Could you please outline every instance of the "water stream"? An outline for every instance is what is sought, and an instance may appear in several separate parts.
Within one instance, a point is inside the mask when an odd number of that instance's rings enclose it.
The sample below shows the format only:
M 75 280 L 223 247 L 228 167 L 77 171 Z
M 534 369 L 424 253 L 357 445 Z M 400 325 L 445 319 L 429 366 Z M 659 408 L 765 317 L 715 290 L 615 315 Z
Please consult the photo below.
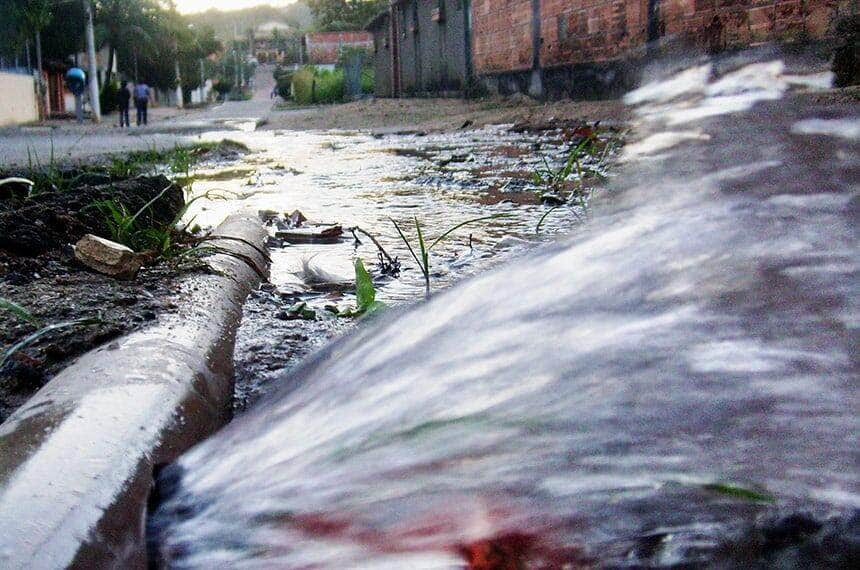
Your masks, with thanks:
M 357 226 L 373 234 L 385 250 L 401 262 L 402 273 L 394 279 L 379 274 L 377 247 L 362 233 L 358 245 L 349 232 L 338 244 L 298 244 L 272 248 L 272 287 L 256 292 L 247 305 L 237 341 L 237 412 L 268 393 L 284 374 L 320 345 L 354 325 L 354 320 L 334 317 L 325 307 L 337 305 L 341 310 L 356 306 L 352 288 L 327 294 L 307 289 L 301 276 L 303 259 L 348 282 L 353 279 L 353 260 L 360 257 L 375 276 L 378 299 L 391 306 L 414 303 L 424 298 L 424 279 L 391 220 L 397 221 L 418 248 L 414 222 L 416 218 L 429 242 L 461 221 L 500 214 L 504 216 L 464 227 L 434 248 L 431 258 L 432 288 L 437 291 L 510 258 L 526 254 L 529 249 L 580 223 L 585 215 L 579 208 L 559 208 L 543 221 L 538 234 L 536 226 L 549 207 L 540 202 L 531 174 L 545 159 L 551 167 L 560 168 L 579 139 L 568 129 L 513 133 L 507 125 L 447 133 L 376 136 L 354 132 L 230 132 L 229 136 L 248 145 L 255 153 L 240 165 L 209 164 L 195 172 L 194 194 L 228 198 L 196 201 L 186 217 L 205 226 L 214 226 L 230 212 L 243 208 L 287 214 L 298 209 L 312 222 L 336 222 L 346 228 Z M 590 158 L 592 163 L 608 164 L 617 153 L 621 142 L 619 129 L 605 126 L 598 130 L 602 155 Z M 285 308 L 304 301 L 318 314 L 313 321 L 286 320 Z M 224 133 L 210 133 L 209 138 L 220 138 Z M 589 180 L 589 187 L 602 181 Z
M 169 566 L 180 568 L 558 568 L 724 564 L 731 567 L 839 567 L 856 554 L 860 500 L 857 471 L 857 232 L 860 168 L 857 108 L 793 92 L 828 81 L 772 60 L 759 65 L 737 57 L 717 65 L 702 65 L 645 86 L 627 98 L 638 109 L 637 141 L 625 149 L 626 166 L 596 203 L 591 220 L 575 232 L 452 287 L 425 304 L 393 312 L 328 346 L 297 369 L 282 372 L 278 388 L 217 435 L 186 454 L 160 477 L 161 502 L 149 523 L 154 549 Z M 391 143 L 360 135 L 272 135 L 270 152 L 291 148 L 297 183 L 259 199 L 261 205 L 303 209 L 310 217 L 373 226 L 393 248 L 397 242 L 385 219 L 419 214 L 434 229 L 484 211 L 476 192 L 449 185 L 397 180 L 399 165 L 411 173 L 417 157 L 384 151 Z M 505 234 L 528 235 L 540 206 L 499 206 L 514 216 L 472 229 L 481 252 Z M 502 259 L 479 262 L 461 274 L 445 262 L 467 249 L 462 234 L 439 252 L 440 287 Z M 421 280 L 407 271 L 399 282 L 382 287 L 384 299 L 414 299 Z M 551 234 L 571 224 L 561 216 L 551 221 Z M 275 256 L 274 281 L 289 273 Z M 353 246 L 344 242 L 335 254 L 350 259 Z M 396 146 L 435 144 L 411 139 Z M 372 245 L 358 251 L 373 260 Z

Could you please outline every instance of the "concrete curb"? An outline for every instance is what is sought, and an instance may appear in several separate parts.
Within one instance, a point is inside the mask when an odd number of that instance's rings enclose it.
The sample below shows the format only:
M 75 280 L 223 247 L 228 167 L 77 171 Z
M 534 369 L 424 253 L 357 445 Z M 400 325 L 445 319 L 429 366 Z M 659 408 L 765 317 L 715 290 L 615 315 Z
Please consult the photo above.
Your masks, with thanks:
M 219 226 L 214 235 L 223 237 L 206 242 L 224 252 L 208 258 L 213 274 L 192 276 L 183 281 L 184 300 L 177 313 L 161 317 L 158 323 L 88 353 L 60 373 L 0 426 L 0 565 L 4 569 L 22 568 L 105 567 L 146 568 L 144 517 L 154 466 L 169 461 L 229 421 L 233 388 L 232 359 L 235 336 L 246 296 L 268 273 L 264 228 L 256 215 L 236 213 Z

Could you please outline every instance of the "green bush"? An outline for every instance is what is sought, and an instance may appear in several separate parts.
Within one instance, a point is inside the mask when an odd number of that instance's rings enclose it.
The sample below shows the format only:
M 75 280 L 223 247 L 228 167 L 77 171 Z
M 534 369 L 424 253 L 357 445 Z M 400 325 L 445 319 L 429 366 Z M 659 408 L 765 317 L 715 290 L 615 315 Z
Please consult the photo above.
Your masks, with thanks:
M 344 80 L 343 71 L 338 69 L 333 71 L 321 70 L 308 66 L 294 73 L 292 81 L 294 88 L 296 102 L 303 104 L 323 103 L 328 104 L 342 102 L 344 95 Z
M 217 83 L 214 84 L 213 88 L 219 95 L 223 99 L 232 91 L 233 87 L 233 83 L 224 79 L 220 79 Z
M 293 80 L 293 72 L 283 72 L 285 73 L 276 74 L 275 78 L 276 80 L 276 90 L 279 96 L 280 96 L 285 100 L 292 98 L 291 87 Z
M 373 94 L 375 90 L 375 73 L 373 68 L 364 68 L 361 73 L 361 89 L 362 93 L 367 94 Z
M 118 107 L 117 102 L 117 94 L 119 90 L 119 85 L 115 82 L 111 82 L 104 85 L 99 96 L 101 112 L 104 114 L 109 114 L 117 110 Z

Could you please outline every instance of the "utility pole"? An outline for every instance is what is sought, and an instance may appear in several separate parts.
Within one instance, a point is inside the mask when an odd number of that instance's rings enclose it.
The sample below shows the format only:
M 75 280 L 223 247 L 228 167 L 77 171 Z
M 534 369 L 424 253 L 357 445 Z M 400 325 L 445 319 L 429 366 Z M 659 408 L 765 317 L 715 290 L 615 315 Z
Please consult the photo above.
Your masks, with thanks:
M 200 59 L 200 104 L 205 103 L 204 98 L 205 100 L 205 80 L 204 63 L 204 59 Z
M 39 74 L 39 80 L 41 84 L 42 78 L 43 66 L 42 53 L 41 36 L 41 32 L 37 31 L 35 34 L 36 63 Z
M 101 120 L 101 114 L 99 94 L 98 71 L 97 66 L 95 44 L 92 6 L 90 0 L 83 0 L 86 20 L 86 40 L 89 63 L 89 83 L 91 104 L 93 115 L 93 121 L 98 124 Z
M 179 62 L 178 55 L 175 64 L 176 88 L 175 95 L 177 99 L 177 103 L 176 104 L 177 108 L 182 109 L 184 105 L 183 98 L 183 92 L 181 84 L 181 79 Z
M 175 51 L 175 74 L 176 86 L 175 95 L 177 100 L 176 105 L 178 109 L 182 109 L 184 105 L 182 88 L 181 83 L 181 77 L 179 61 L 179 54 L 178 39 L 176 39 L 174 43 Z

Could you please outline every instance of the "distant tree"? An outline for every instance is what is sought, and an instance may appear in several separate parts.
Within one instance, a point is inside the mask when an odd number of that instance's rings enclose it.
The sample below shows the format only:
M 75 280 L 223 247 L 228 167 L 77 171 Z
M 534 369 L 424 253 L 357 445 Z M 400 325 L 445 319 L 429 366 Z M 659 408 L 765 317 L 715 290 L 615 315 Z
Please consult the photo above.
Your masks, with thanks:
M 371 19 L 388 5 L 388 0 L 306 0 L 314 18 L 315 27 L 321 31 L 334 31 L 361 30 L 368 24 Z
M 43 70 L 41 33 L 50 23 L 53 17 L 54 0 L 29 0 L 25 2 L 17 1 L 17 9 L 19 22 L 23 25 L 23 33 L 33 35 L 35 41 L 36 53 L 36 66 L 39 71 Z
M 0 40 L 5 45 L 0 45 L 0 55 L 4 52 L 13 54 L 32 39 L 35 44 L 36 68 L 42 70 L 42 33 L 52 22 L 55 0 L 4 0 L 0 22 Z
M 119 49 L 134 49 L 139 45 L 152 45 L 153 36 L 157 27 L 155 19 L 160 7 L 156 0 L 97 0 L 96 5 L 96 21 L 102 43 L 107 43 L 109 53 L 105 80 L 105 84 L 111 83 L 114 64 Z

